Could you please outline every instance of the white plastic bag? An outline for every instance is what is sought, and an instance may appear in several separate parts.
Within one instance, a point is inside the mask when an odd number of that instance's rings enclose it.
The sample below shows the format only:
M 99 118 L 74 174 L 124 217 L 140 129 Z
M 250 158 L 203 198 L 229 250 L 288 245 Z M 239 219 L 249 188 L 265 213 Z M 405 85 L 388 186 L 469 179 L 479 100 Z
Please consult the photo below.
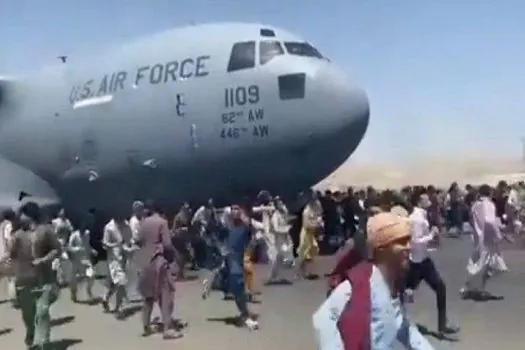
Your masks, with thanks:
M 52 265 L 52 270 L 57 271 L 58 271 L 58 270 L 60 266 L 60 259 L 58 258 L 54 258 L 56 259 L 53 259 L 52 263 L 51 267 Z
M 283 262 L 286 264 L 293 264 L 294 258 L 293 250 L 293 246 L 292 242 L 288 241 L 290 242 L 283 243 L 281 247 L 280 248 L 283 255 Z
M 93 267 L 89 266 L 88 268 L 87 266 L 85 273 L 86 277 L 91 278 L 95 277 L 94 276 L 94 271 Z

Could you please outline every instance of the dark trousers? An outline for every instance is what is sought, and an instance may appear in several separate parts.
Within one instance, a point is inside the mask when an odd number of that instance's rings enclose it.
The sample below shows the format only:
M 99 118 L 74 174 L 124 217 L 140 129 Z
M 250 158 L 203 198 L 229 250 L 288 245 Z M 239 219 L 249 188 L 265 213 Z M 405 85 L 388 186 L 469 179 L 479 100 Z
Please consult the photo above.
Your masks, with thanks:
M 206 243 L 202 237 L 198 236 L 194 236 L 193 238 L 192 236 L 190 243 L 194 253 L 193 260 L 194 258 L 194 264 L 198 267 L 204 267 L 206 263 Z
M 291 226 L 293 227 L 289 230 L 289 234 L 292 241 L 293 247 L 293 254 L 296 259 L 298 257 L 297 250 L 299 246 L 300 242 L 300 235 L 301 227 L 297 226 Z
M 175 236 L 172 239 L 172 243 L 175 248 L 176 252 L 176 256 L 177 264 L 183 275 L 185 267 L 188 262 L 192 261 L 192 257 L 187 247 L 187 237 Z
M 445 327 L 447 323 L 446 310 L 446 287 L 431 258 L 427 258 L 418 264 L 411 261 L 406 285 L 408 289 L 415 290 L 417 289 L 421 281 L 425 281 L 431 289 L 433 289 L 436 294 L 438 317 L 438 328 L 441 329 Z

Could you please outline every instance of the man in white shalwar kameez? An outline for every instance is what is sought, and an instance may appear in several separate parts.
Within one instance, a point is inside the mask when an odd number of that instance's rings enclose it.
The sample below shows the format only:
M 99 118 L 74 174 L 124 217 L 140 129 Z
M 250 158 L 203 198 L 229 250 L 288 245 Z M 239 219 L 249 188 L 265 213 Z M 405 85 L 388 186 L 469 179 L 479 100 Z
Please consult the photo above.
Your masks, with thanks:
M 71 299 L 74 303 L 78 302 L 78 286 L 80 282 L 84 282 L 85 284 L 88 302 L 93 302 L 93 295 L 94 271 L 91 259 L 92 256 L 96 255 L 96 251 L 92 247 L 90 243 L 90 232 L 86 227 L 73 231 L 69 238 L 68 250 L 72 267 L 70 285 Z
M 267 283 L 269 284 L 290 282 L 282 277 L 282 268 L 285 262 L 286 254 L 292 250 L 291 240 L 288 235 L 290 227 L 288 223 L 288 212 L 286 206 L 279 197 L 274 200 L 275 209 L 271 216 L 271 228 L 269 237 L 271 241 L 268 245 L 268 254 L 270 262 L 270 274 Z
M 13 210 L 8 209 L 2 213 L 2 220 L 0 223 L 0 259 L 6 255 L 10 251 L 10 247 L 11 239 L 13 231 L 13 221 L 16 215 Z M 0 282 L 4 277 L 7 284 L 7 293 L 8 299 L 15 303 L 16 296 L 16 289 L 14 277 L 12 276 L 10 267 L 6 266 L 10 263 L 6 263 L 5 269 L 3 268 L 1 269 L 6 271 L 6 276 L 0 276 Z
M 138 249 L 139 231 L 143 220 L 145 215 L 145 210 L 143 201 L 134 201 L 132 205 L 132 215 L 128 221 L 131 232 L 131 241 L 129 245 L 136 248 L 135 249 L 129 250 L 125 268 L 126 273 L 129 279 L 128 282 L 128 296 L 129 300 L 136 300 L 141 298 L 137 293 L 136 288 L 132 288 L 137 284 L 138 276 L 136 272 L 135 259 L 135 253 Z M 133 270 L 135 273 L 132 273 Z
M 496 208 L 491 199 L 491 188 L 487 185 L 482 185 L 479 190 L 480 197 L 473 205 L 471 211 L 471 220 L 474 231 L 472 235 L 473 245 L 473 249 L 467 265 L 468 278 L 464 286 L 459 293 L 465 298 L 476 295 L 483 297 L 491 297 L 485 290 L 486 283 L 492 272 L 502 272 L 508 270 L 500 254 L 499 244 L 503 238 L 496 214 Z M 476 283 L 478 279 L 480 279 L 480 283 Z M 474 283 L 479 284 L 474 287 Z
M 505 214 L 507 222 L 505 229 L 505 233 L 510 235 L 514 238 L 519 235 L 522 229 L 522 224 L 520 220 L 519 214 L 521 210 L 520 203 L 516 186 L 510 186 L 505 207 Z
M 139 235 L 139 231 L 142 220 L 144 216 L 144 206 L 143 202 L 139 201 L 135 201 L 132 206 L 132 210 L 133 214 L 129 220 L 129 225 L 131 229 L 133 242 L 136 243 L 138 239 Z
M 104 247 L 107 251 L 107 258 L 109 273 L 107 284 L 107 288 L 103 296 L 102 305 L 105 312 L 109 312 L 109 299 L 115 294 L 116 301 L 115 310 L 115 314 L 117 318 L 123 317 L 123 303 L 125 298 L 127 298 L 127 285 L 129 280 L 126 272 L 127 261 L 130 255 L 137 249 L 132 243 L 132 233 L 128 221 L 119 216 L 114 218 L 105 225 L 102 242 Z
M 60 256 L 55 259 L 52 264 L 54 270 L 56 271 L 58 284 L 61 286 L 65 285 L 68 281 L 67 280 L 66 266 L 69 259 L 67 249 L 69 237 L 73 231 L 73 227 L 70 221 L 67 217 L 64 209 L 60 209 L 56 218 L 52 220 L 52 224 L 53 230 L 57 236 L 58 240 L 60 243 L 62 251 Z
M 259 213 L 262 219 L 260 222 L 263 226 L 255 230 L 255 240 L 263 242 L 264 246 L 264 250 L 267 258 L 269 262 L 273 265 L 277 258 L 277 251 L 275 241 L 275 237 L 271 231 L 271 217 L 275 209 L 274 205 L 271 203 L 271 199 L 270 194 L 264 191 L 259 194 L 258 198 L 262 201 L 262 205 L 256 206 L 252 209 L 253 213 Z

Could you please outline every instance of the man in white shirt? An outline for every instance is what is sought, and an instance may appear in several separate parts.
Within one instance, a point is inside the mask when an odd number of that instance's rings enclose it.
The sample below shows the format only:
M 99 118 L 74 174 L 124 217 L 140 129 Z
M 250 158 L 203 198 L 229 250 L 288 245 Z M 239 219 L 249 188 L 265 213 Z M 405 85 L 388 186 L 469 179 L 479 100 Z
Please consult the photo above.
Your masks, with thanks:
M 68 282 L 67 270 L 66 265 L 69 258 L 67 251 L 67 247 L 70 235 L 73 231 L 73 227 L 70 221 L 66 216 L 64 208 L 60 209 L 56 218 L 51 221 L 54 233 L 56 234 L 62 250 L 60 255 L 53 262 L 53 268 L 56 272 L 57 276 L 57 281 L 60 286 L 65 286 Z
M 285 255 L 287 252 L 291 252 L 291 240 L 288 235 L 289 230 L 290 228 L 288 222 L 288 211 L 283 201 L 278 197 L 274 199 L 275 209 L 271 215 L 271 222 L 270 237 L 272 239 L 268 245 L 269 249 L 268 254 L 270 262 L 270 273 L 267 284 L 286 284 L 291 283 L 282 277 L 282 268 L 285 262 Z
M 4 257 L 10 250 L 11 240 L 13 232 L 13 221 L 16 220 L 16 215 L 13 210 L 9 209 L 2 213 L 1 217 L 0 228 L 0 259 Z M 6 276 L 4 276 L 0 276 L 0 281 L 5 277 L 7 284 L 7 291 L 8 299 L 16 304 L 16 289 L 14 277 L 10 273 Z M 6 267 L 6 269 L 10 271 L 12 269 Z
M 133 242 L 134 241 L 135 243 L 138 239 L 139 232 L 141 223 L 144 216 L 144 206 L 143 202 L 139 201 L 134 201 L 132 207 L 132 213 L 133 213 L 130 219 L 129 220 L 129 225 L 131 229 Z
M 505 213 L 507 224 L 505 229 L 506 233 L 511 235 L 514 238 L 521 233 L 523 226 L 520 220 L 519 214 L 521 210 L 520 205 L 518 194 L 517 187 L 516 185 L 511 185 L 508 190 L 507 202 L 505 206 Z
M 90 232 L 86 227 L 82 227 L 77 230 L 73 231 L 69 238 L 68 246 L 68 250 L 72 266 L 70 285 L 71 299 L 74 303 L 78 303 L 78 287 L 81 282 L 85 282 L 85 289 L 88 299 L 88 303 L 92 303 L 94 299 L 93 296 L 94 270 L 91 260 L 91 257 L 96 255 L 97 253 L 92 247 L 90 243 Z
M 413 293 L 423 279 L 436 294 L 438 317 L 438 332 L 442 334 L 450 334 L 457 333 L 459 328 L 448 325 L 446 310 L 446 287 L 429 254 L 428 247 L 428 243 L 432 241 L 437 233 L 437 231 L 434 227 L 431 231 L 427 216 L 427 209 L 432 204 L 427 194 L 423 192 L 418 192 L 413 194 L 412 202 L 413 208 L 412 212 L 409 217 L 411 224 L 411 242 L 410 265 L 409 272 L 407 278 L 407 287 L 405 294 L 407 301 L 411 301 Z

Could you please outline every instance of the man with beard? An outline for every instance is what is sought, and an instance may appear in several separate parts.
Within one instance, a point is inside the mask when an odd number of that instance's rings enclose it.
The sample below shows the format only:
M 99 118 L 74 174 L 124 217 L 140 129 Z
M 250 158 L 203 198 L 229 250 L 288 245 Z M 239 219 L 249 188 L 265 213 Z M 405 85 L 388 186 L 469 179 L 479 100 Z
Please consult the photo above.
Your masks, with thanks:
M 415 325 L 411 324 L 401 303 L 400 294 L 409 265 L 410 239 L 410 223 L 407 219 L 391 213 L 379 213 L 369 219 L 367 226 L 369 247 L 371 251 L 370 259 L 357 265 L 348 272 L 347 279 L 341 282 L 313 315 L 313 323 L 317 336 L 319 350 L 333 350 L 338 349 L 353 350 L 370 349 L 374 350 L 395 348 L 397 342 L 412 350 L 433 350 L 432 346 L 421 334 Z

